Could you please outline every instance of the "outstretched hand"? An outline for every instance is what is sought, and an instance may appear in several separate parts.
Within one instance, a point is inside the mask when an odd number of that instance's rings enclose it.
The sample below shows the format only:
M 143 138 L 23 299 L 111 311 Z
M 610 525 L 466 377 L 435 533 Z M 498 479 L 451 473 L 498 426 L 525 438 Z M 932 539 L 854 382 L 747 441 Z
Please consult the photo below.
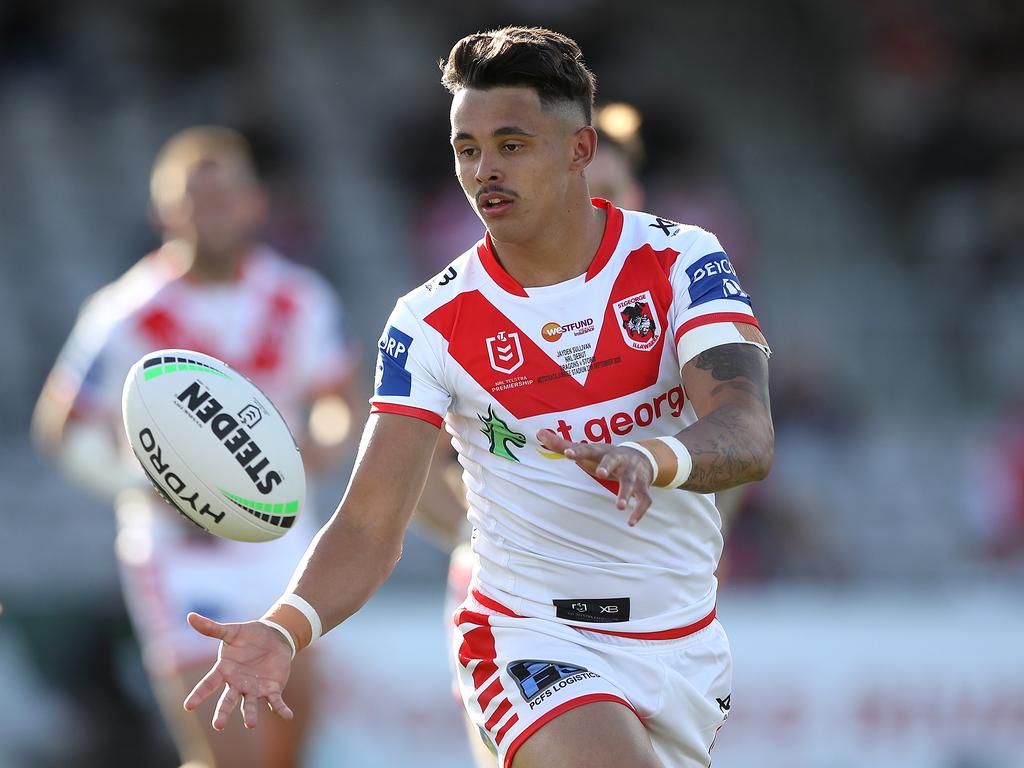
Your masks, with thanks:
M 184 700 L 184 710 L 191 712 L 216 692 L 223 688 L 212 723 L 214 729 L 219 731 L 225 728 L 235 707 L 241 703 L 242 718 L 246 728 L 256 728 L 259 710 L 267 705 L 277 715 L 287 720 L 292 719 L 294 715 L 281 696 L 290 674 L 292 653 L 286 641 L 275 629 L 256 621 L 222 624 L 193 612 L 187 615 L 188 623 L 199 633 L 221 641 L 217 662 Z
M 621 447 L 604 443 L 579 443 L 566 440 L 552 430 L 545 429 L 538 432 L 536 437 L 547 450 L 561 454 L 572 460 L 585 471 L 602 480 L 614 480 L 620 484 L 615 507 L 625 511 L 632 500 L 633 504 L 627 520 L 628 525 L 635 526 L 651 506 L 649 491 L 654 479 L 650 462 L 640 451 L 627 447 Z

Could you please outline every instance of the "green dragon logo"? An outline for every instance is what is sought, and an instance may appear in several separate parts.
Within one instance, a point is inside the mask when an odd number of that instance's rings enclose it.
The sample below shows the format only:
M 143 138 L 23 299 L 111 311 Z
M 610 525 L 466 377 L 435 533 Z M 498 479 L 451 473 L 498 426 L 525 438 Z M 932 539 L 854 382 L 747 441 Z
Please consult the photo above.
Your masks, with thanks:
M 486 419 L 478 414 L 478 418 L 485 425 L 481 432 L 489 439 L 489 451 L 495 455 L 518 463 L 519 459 L 510 450 L 507 443 L 511 442 L 515 447 L 522 448 L 526 446 L 526 436 L 511 429 L 505 421 L 495 414 L 493 407 L 488 405 L 488 415 Z

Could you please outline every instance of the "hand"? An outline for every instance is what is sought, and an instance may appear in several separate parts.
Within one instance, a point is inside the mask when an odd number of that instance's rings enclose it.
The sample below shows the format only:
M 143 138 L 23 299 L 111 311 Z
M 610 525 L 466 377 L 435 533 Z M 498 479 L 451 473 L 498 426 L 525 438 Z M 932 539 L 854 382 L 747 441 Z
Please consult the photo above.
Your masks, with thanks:
M 256 621 L 222 624 L 195 613 L 189 613 L 187 618 L 190 625 L 202 634 L 221 641 L 217 662 L 184 700 L 184 710 L 191 712 L 223 686 L 212 723 L 214 729 L 219 731 L 225 728 L 233 710 L 240 701 L 243 721 L 246 728 L 256 728 L 259 710 L 264 703 L 276 714 L 286 720 L 293 719 L 293 711 L 283 702 L 282 693 L 291 671 L 291 651 L 285 639 L 274 629 Z
M 540 430 L 536 437 L 547 450 L 564 455 L 590 474 L 600 479 L 616 480 L 620 484 L 615 507 L 624 511 L 632 500 L 634 504 L 627 520 L 628 525 L 635 526 L 650 507 L 651 499 L 648 491 L 654 479 L 650 462 L 641 452 L 628 447 L 624 448 L 603 443 L 578 443 L 566 440 L 551 430 Z

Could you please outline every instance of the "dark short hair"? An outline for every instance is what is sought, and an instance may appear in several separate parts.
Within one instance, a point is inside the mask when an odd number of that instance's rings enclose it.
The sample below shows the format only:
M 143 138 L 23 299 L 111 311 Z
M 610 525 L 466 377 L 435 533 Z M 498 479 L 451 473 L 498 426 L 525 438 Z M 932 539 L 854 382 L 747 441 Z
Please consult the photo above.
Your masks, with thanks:
M 587 68 L 579 45 L 568 37 L 548 29 L 512 26 L 464 37 L 455 44 L 446 60 L 439 61 L 442 72 L 441 83 L 453 94 L 462 88 L 482 89 L 522 86 L 534 89 L 545 107 L 561 101 L 575 102 L 583 111 L 587 124 L 591 124 L 596 82 L 594 74 Z

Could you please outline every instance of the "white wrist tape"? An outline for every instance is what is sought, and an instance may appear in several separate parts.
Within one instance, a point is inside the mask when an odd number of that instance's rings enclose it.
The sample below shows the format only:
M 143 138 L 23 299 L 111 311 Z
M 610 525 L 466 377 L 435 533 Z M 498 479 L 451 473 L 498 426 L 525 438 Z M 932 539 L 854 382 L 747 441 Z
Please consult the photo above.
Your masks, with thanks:
M 658 437 L 656 439 L 662 442 L 674 452 L 677 460 L 677 468 L 675 476 L 666 487 L 677 488 L 683 485 L 689 477 L 692 471 L 692 458 L 687 448 L 681 441 L 674 437 Z
M 301 612 L 309 622 L 312 632 L 310 643 L 315 642 L 322 634 L 322 621 L 317 611 L 302 597 L 294 593 L 284 594 L 279 600 L 278 603 L 292 606 Z
M 297 651 L 295 642 L 290 632 L 283 626 L 269 619 L 261 618 L 259 622 L 279 632 L 287 641 L 291 649 L 292 658 L 295 658 Z
M 673 477 L 658 484 L 657 479 L 667 471 L 671 471 L 672 464 L 667 459 L 664 468 L 654 453 L 654 446 L 648 447 L 640 442 L 629 441 L 618 444 L 619 447 L 627 447 L 638 451 L 644 455 L 651 464 L 653 476 L 652 486 L 668 488 L 678 488 L 686 482 L 692 472 L 692 458 L 688 450 L 683 443 L 674 437 L 660 437 L 652 439 L 645 440 L 648 444 L 659 441 L 675 455 L 675 469 Z

